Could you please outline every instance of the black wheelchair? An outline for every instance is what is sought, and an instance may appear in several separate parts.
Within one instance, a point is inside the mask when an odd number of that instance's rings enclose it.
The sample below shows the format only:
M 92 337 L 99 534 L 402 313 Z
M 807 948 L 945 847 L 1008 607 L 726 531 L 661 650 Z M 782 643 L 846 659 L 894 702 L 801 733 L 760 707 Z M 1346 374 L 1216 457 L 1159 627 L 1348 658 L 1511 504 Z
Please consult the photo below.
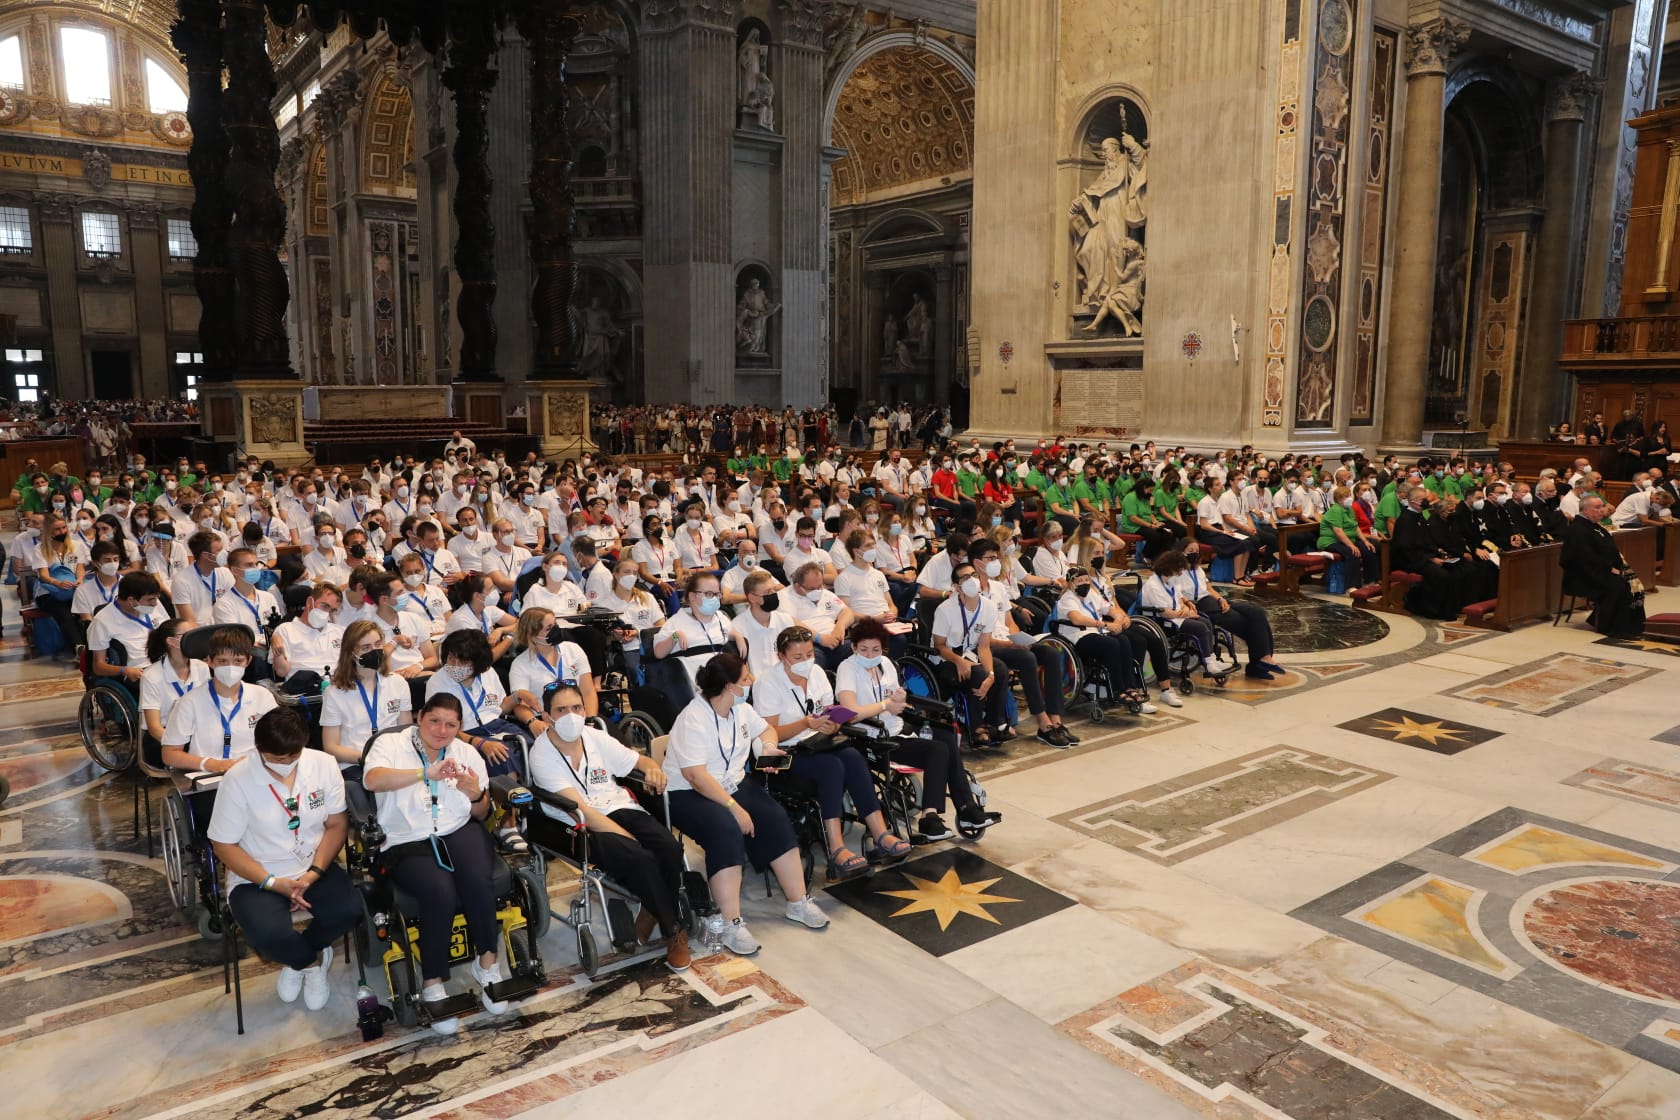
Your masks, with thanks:
M 360 960 L 379 959 L 387 983 L 397 1023 L 409 1027 L 476 1011 L 481 1006 L 475 993 L 463 992 L 434 1003 L 422 1000 L 418 948 L 418 902 L 383 872 L 378 857 L 384 841 L 372 795 L 358 782 L 345 782 L 351 830 L 346 846 L 346 861 L 362 899 L 364 914 L 357 945 Z M 523 856 L 498 854 L 492 867 L 501 941 L 497 954 L 507 965 L 510 978 L 490 985 L 488 995 L 495 1001 L 517 1001 L 533 995 L 547 979 L 538 944 L 550 922 L 544 857 L 535 847 Z M 450 939 L 449 966 L 467 963 L 482 947 L 472 946 L 463 914 L 457 911 Z M 528 812 L 535 802 L 528 789 L 492 778 L 491 793 L 498 803 Z
M 904 727 L 900 736 L 889 736 L 877 720 L 859 720 L 841 727 L 841 731 L 864 756 L 870 768 L 888 825 L 895 834 L 915 845 L 921 846 L 932 842 L 915 830 L 921 814 L 921 770 L 893 759 L 894 748 L 901 739 L 918 737 L 936 727 L 944 727 L 960 734 L 952 705 L 942 701 L 911 695 L 902 716 Z M 963 775 L 981 809 L 986 803 L 985 789 L 965 765 Z M 978 839 L 985 830 L 961 823 L 959 818 L 958 833 L 968 839 Z
M 636 675 L 629 666 L 620 632 L 624 629 L 623 621 L 616 612 L 601 607 L 592 607 L 578 614 L 561 616 L 563 620 L 601 635 L 599 640 L 581 645 L 591 662 L 591 671 L 596 679 L 600 718 L 605 729 L 622 743 L 644 754 L 649 753 L 652 742 L 672 726 L 681 709 L 666 690 L 637 683 Z M 651 651 L 653 629 L 641 635 L 644 651 Z
M 137 689 L 132 689 L 118 678 L 96 676 L 93 671 L 91 655 L 84 645 L 76 648 L 77 664 L 85 689 L 78 708 L 77 722 L 83 745 L 94 762 L 107 772 L 122 772 L 132 766 L 138 756 L 144 724 L 139 711 Z M 113 642 L 106 652 L 106 661 L 113 666 L 126 666 L 128 652 L 119 642 Z
M 631 906 L 638 901 L 634 894 L 613 880 L 591 861 L 589 831 L 582 825 L 577 803 L 571 795 L 529 787 L 535 801 L 566 813 L 577 823 L 569 824 L 546 816 L 536 809 L 523 815 L 525 838 L 533 850 L 571 866 L 580 877 L 567 914 L 554 916 L 574 932 L 579 965 L 587 977 L 594 978 L 600 970 L 603 943 L 625 957 L 636 953 L 639 948 Z M 669 822 L 668 800 L 633 778 L 618 779 L 644 807 L 656 806 L 648 811 L 661 822 Z M 685 846 L 683 884 L 677 895 L 677 921 L 692 934 L 700 933 L 695 908 L 689 896 L 692 872 L 688 867 Z M 656 737 L 662 754 L 665 738 Z M 648 949 L 650 957 L 663 949 Z

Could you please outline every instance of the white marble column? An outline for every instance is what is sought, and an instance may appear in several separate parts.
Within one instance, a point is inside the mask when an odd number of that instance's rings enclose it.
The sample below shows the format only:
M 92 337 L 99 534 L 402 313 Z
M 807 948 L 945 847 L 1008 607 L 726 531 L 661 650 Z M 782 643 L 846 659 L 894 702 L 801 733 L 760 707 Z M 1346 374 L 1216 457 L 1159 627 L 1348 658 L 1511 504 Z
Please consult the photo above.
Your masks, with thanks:
M 775 70 L 777 121 L 785 136 L 780 174 L 781 326 L 782 401 L 799 407 L 826 402 L 825 262 L 827 257 L 825 176 L 823 158 L 824 64 L 822 45 L 823 18 L 827 5 L 816 0 L 777 0 L 782 17 Z
M 1436 266 L 1444 110 L 1445 78 L 1471 31 L 1466 23 L 1443 17 L 1407 28 L 1407 92 L 1396 227 L 1397 259 L 1392 290 L 1387 375 L 1383 407 L 1382 446 L 1386 449 L 1415 449 L 1420 446 L 1427 381 Z

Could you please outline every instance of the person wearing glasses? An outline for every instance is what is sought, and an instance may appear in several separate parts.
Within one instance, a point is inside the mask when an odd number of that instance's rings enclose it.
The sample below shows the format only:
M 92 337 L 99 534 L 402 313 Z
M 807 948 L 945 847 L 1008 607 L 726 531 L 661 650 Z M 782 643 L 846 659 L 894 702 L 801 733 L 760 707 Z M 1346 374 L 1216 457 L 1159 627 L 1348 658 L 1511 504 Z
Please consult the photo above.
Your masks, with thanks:
M 826 927 L 830 919 L 806 893 L 797 837 L 785 809 L 759 783 L 744 781 L 753 757 L 777 758 L 784 754 L 776 746 L 776 734 L 748 702 L 754 679 L 743 660 L 731 652 L 709 657 L 697 672 L 697 696 L 683 709 L 672 729 L 665 758 L 672 826 L 705 850 L 709 891 L 725 922 L 722 945 L 740 957 L 755 954 L 761 947 L 741 919 L 740 895 L 744 864 L 770 867 L 787 900 L 786 918 L 817 930 Z
M 361 921 L 361 899 L 337 858 L 348 833 L 345 787 L 339 769 L 329 756 L 306 749 L 310 731 L 301 713 L 290 708 L 267 711 L 254 727 L 254 752 L 230 768 L 219 784 L 207 834 L 218 859 L 227 873 L 228 905 L 244 936 L 258 954 L 281 965 L 276 985 L 282 1002 L 293 1003 L 301 993 L 307 1010 L 320 1010 L 329 1000 L 328 972 L 334 958 L 333 944 Z M 293 920 L 301 913 L 310 917 L 301 928 Z
M 429 696 L 422 707 L 415 727 L 385 732 L 369 746 L 363 784 L 375 797 L 378 822 L 386 837 L 379 860 L 394 882 L 417 899 L 423 1002 L 447 999 L 451 932 L 457 907 L 464 914 L 471 944 L 478 954 L 468 961 L 471 977 L 480 986 L 483 1005 L 493 1015 L 507 1011 L 507 1002 L 492 1000 L 488 987 L 504 978 L 499 953 L 501 940 L 493 878 L 495 852 L 484 822 L 491 810 L 488 772 L 480 754 L 460 738 L 463 706 L 452 693 Z M 453 1035 L 460 1025 L 454 1017 L 432 1021 L 434 1032 Z
M 715 654 L 732 650 L 728 617 L 721 614 L 722 599 L 719 579 L 715 573 L 701 572 L 690 575 L 684 584 L 683 607 L 661 626 L 655 637 L 653 654 L 656 659 L 675 655 L 697 688 L 700 668 Z
M 868 870 L 869 860 L 845 845 L 842 816 L 844 801 L 849 794 L 856 816 L 864 823 L 880 856 L 892 862 L 909 856 L 912 845 L 889 831 L 868 765 L 856 747 L 831 743 L 839 727 L 826 713 L 835 706 L 834 691 L 826 673 L 816 664 L 813 632 L 800 624 L 784 628 L 775 639 L 777 666 L 756 680 L 752 690 L 753 708 L 776 733 L 778 748 L 794 755 L 787 773 L 814 786 L 822 808 L 823 826 L 837 879 L 854 877 Z

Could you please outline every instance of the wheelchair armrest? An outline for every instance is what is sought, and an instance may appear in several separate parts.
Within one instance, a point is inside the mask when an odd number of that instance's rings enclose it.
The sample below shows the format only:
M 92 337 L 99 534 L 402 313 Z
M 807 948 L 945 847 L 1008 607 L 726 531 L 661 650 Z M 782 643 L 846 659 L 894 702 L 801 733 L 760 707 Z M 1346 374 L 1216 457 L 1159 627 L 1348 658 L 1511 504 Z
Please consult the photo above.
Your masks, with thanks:
M 577 801 L 568 793 L 546 790 L 533 785 L 523 788 L 532 801 L 554 808 L 566 813 L 576 820 L 581 818 L 581 812 Z M 492 785 L 499 779 L 492 779 Z
M 499 805 L 517 809 L 526 808 L 533 804 L 536 798 L 532 790 L 508 775 L 492 776 L 489 781 L 489 789 L 493 800 Z
M 861 740 L 873 740 L 887 735 L 885 728 L 877 718 L 861 718 L 839 726 L 839 733 L 849 738 Z
M 951 722 L 954 717 L 954 706 L 948 702 L 910 694 L 907 697 L 906 715 L 913 714 L 925 721 Z

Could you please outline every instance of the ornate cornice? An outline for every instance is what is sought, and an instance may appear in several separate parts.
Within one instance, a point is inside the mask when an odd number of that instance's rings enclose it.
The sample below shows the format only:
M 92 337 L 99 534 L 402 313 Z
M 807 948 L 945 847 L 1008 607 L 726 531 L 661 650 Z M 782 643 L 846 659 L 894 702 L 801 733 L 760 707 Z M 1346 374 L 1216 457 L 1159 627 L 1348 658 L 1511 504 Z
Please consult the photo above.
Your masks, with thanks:
M 782 14 L 781 25 L 784 40 L 787 45 L 819 49 L 823 48 L 826 29 L 834 14 L 836 6 L 833 0 L 777 0 L 777 7 Z
M 1447 16 L 1407 27 L 1407 67 L 1409 76 L 1436 74 L 1444 75 L 1451 70 L 1460 52 L 1470 37 L 1472 30 L 1467 23 Z
M 1547 116 L 1548 121 L 1583 121 L 1596 100 L 1603 86 L 1603 81 L 1581 72 L 1577 72 L 1552 81 L 1548 87 Z
M 693 25 L 733 31 L 741 17 L 741 0 L 641 0 L 643 26 L 649 31 L 665 31 L 688 25 Z

